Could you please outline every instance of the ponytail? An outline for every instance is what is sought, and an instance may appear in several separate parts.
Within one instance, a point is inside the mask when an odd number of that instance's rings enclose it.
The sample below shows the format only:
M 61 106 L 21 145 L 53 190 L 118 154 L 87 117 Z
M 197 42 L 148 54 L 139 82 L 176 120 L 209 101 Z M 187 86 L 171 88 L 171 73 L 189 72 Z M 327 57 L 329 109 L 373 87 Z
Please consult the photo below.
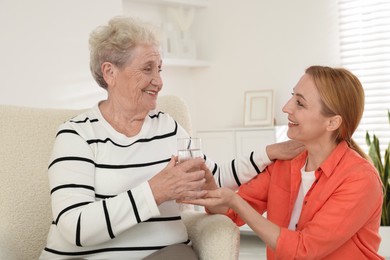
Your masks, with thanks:
M 370 157 L 366 154 L 356 142 L 351 138 L 348 140 L 346 140 L 347 143 L 350 148 L 357 152 L 360 156 L 369 161 L 371 161 Z

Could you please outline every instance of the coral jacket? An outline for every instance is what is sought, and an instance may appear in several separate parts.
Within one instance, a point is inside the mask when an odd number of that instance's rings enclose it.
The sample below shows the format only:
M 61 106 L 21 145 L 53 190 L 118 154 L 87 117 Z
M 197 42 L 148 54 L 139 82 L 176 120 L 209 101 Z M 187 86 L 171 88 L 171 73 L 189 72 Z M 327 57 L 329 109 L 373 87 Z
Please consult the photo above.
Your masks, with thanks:
M 380 239 L 378 232 L 380 221 L 383 193 L 380 179 L 374 167 L 349 147 L 346 142 L 341 142 L 332 153 L 315 172 L 316 179 L 304 199 L 301 215 L 295 230 L 287 230 L 301 182 L 301 169 L 305 163 L 307 156 L 307 151 L 292 160 L 284 161 L 276 161 L 248 183 L 241 186 L 238 193 L 260 213 L 267 212 L 267 218 L 282 228 L 275 252 L 267 247 L 267 259 L 385 259 L 376 253 L 379 247 Z M 245 224 L 235 212 L 231 210 L 226 214 L 239 225 Z

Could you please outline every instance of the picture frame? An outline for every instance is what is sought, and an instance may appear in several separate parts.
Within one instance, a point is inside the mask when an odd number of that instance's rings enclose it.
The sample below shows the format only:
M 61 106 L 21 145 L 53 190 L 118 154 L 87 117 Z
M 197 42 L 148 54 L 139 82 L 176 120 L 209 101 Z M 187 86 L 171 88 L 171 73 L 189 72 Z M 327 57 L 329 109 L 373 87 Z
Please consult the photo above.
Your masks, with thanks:
M 245 126 L 274 126 L 274 103 L 273 90 L 261 90 L 257 91 L 245 91 L 245 102 L 244 123 Z

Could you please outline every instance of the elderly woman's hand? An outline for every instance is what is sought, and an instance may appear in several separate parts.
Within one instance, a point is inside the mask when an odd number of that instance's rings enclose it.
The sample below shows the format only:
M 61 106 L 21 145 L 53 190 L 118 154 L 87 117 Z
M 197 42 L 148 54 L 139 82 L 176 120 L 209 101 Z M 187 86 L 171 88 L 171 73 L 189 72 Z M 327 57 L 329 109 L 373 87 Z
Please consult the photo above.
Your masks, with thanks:
M 283 141 L 285 142 L 275 143 L 267 146 L 266 149 L 267 154 L 270 160 L 276 160 L 274 159 L 283 160 L 288 160 L 293 158 L 299 154 L 304 151 L 305 147 L 303 144 L 297 141 L 293 140 Z
M 178 164 L 173 156 L 171 160 L 164 169 L 149 180 L 149 184 L 153 193 L 157 206 L 166 201 L 173 200 L 192 199 L 199 198 L 205 195 L 207 192 L 201 189 L 205 183 L 205 171 L 201 168 L 205 161 L 201 158 L 192 159 Z M 193 170 L 198 169 L 200 170 Z

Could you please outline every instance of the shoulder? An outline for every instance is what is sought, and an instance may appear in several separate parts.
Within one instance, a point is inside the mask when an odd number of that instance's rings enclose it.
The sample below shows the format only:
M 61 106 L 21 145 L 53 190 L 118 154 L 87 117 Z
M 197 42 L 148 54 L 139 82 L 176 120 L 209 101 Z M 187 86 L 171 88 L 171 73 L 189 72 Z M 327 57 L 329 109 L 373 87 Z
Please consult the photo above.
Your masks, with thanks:
M 346 182 L 361 183 L 361 188 L 366 191 L 373 192 L 373 190 L 381 190 L 381 181 L 378 173 L 376 169 L 371 162 L 362 157 L 352 149 L 348 149 L 343 157 L 340 161 L 336 171 L 335 172 L 338 178 L 342 178 Z
M 340 164 L 348 169 L 351 169 L 353 172 L 361 174 L 370 174 L 377 175 L 377 172 L 374 166 L 371 162 L 366 159 L 362 157 L 356 152 L 353 150 L 349 148 L 346 152 L 342 159 L 340 160 Z
M 160 110 L 151 110 L 148 115 L 148 120 L 145 122 L 149 122 L 153 127 L 166 127 L 171 128 L 176 126 L 174 125 L 177 125 L 176 121 L 167 113 L 164 112 Z
M 95 125 L 101 120 L 95 112 L 94 113 L 94 108 L 90 108 L 92 109 L 87 110 L 68 120 L 60 125 L 58 129 L 57 135 L 63 132 L 73 132 L 79 134 L 79 135 L 85 132 L 94 127 L 92 126 Z

